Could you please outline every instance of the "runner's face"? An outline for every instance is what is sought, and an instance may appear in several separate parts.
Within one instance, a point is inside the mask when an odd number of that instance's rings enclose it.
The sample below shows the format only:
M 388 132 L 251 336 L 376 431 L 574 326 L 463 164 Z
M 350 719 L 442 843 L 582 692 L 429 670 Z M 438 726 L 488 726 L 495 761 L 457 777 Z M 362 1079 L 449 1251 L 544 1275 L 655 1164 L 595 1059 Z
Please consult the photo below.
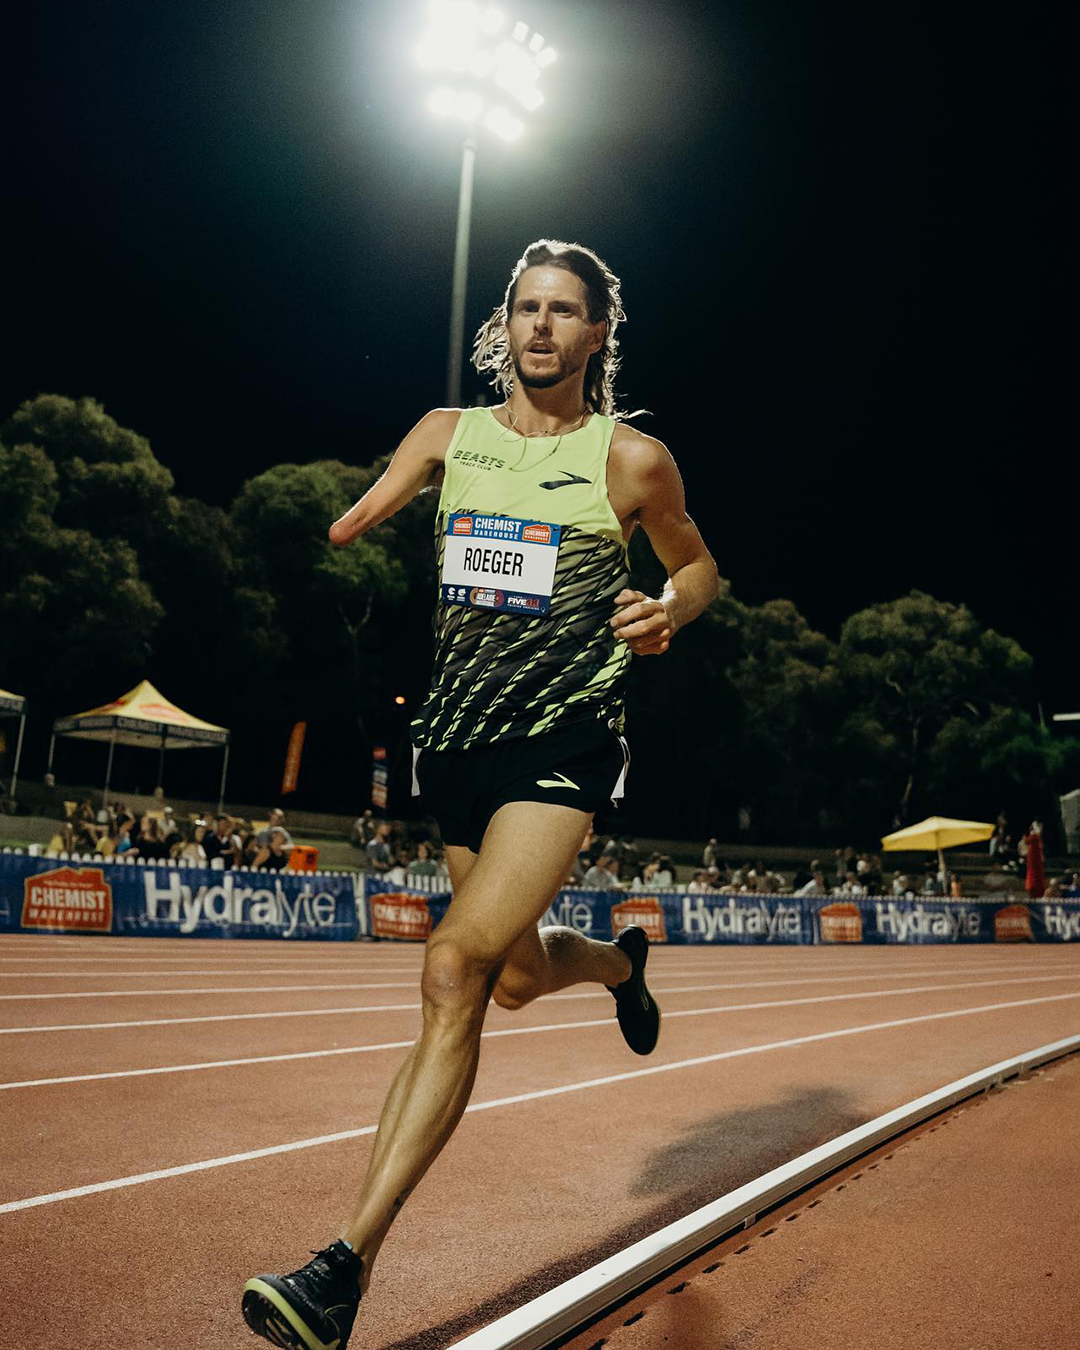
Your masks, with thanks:
M 589 323 L 584 285 L 578 277 L 562 268 L 535 266 L 524 271 L 518 281 L 508 327 L 510 351 L 517 379 L 523 387 L 549 388 L 583 371 L 590 355 L 603 344 L 604 323 Z

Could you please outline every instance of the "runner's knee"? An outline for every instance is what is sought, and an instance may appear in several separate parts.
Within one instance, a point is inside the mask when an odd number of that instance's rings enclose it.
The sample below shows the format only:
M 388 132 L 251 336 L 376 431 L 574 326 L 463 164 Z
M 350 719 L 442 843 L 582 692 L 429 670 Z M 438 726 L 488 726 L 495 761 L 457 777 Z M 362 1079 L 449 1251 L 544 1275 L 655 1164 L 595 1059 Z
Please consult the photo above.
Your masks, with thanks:
M 488 955 L 471 951 L 466 945 L 451 936 L 439 941 L 431 941 L 427 947 L 421 983 L 421 991 L 425 1014 L 440 1016 L 468 1016 L 482 1011 L 490 994 L 497 962 Z

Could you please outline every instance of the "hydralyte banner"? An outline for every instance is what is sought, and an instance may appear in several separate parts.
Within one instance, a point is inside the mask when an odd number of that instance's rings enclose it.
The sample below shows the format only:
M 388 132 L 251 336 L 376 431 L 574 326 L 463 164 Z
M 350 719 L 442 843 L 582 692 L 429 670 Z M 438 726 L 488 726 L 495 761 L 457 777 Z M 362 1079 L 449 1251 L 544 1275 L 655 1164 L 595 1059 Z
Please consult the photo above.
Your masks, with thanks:
M 171 936 L 349 940 L 359 937 L 424 943 L 445 914 L 452 896 L 444 880 L 413 879 L 415 884 L 400 886 L 374 876 L 220 871 L 160 865 L 143 866 L 0 854 L 0 931 Z M 884 897 L 828 898 L 662 891 L 649 893 L 562 889 L 541 918 L 540 925 L 563 925 L 600 940 L 610 940 L 630 924 L 640 925 L 656 943 L 730 945 L 1080 943 L 1080 899 L 1029 901 L 1020 897 L 954 901 Z
M 600 940 L 610 940 L 631 923 L 644 927 L 652 942 L 676 944 L 812 945 L 841 943 L 950 944 L 955 943 L 1080 942 L 1080 901 L 1021 902 L 1012 897 L 955 902 L 900 898 L 855 898 L 848 900 L 766 895 L 727 895 L 716 892 L 637 892 L 566 889 L 559 892 L 540 920 L 540 926 L 563 925 Z M 361 930 L 378 939 L 425 941 L 446 912 L 451 896 L 449 890 L 396 885 L 370 876 L 365 881 L 365 913 L 361 912 Z
M 0 854 L 0 932 L 109 933 L 133 936 L 247 937 L 298 940 L 352 940 L 358 935 L 358 878 L 351 875 L 289 874 L 151 865 L 143 866 Z

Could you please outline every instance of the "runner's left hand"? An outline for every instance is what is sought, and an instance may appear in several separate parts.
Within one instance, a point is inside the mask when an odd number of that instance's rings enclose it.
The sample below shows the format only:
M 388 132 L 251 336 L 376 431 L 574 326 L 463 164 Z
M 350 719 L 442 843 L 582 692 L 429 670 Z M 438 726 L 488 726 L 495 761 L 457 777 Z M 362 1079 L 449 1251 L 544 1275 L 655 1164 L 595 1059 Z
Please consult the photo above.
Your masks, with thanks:
M 662 602 L 648 597 L 638 590 L 624 589 L 615 598 L 615 604 L 620 607 L 610 621 L 616 638 L 625 641 L 636 655 L 661 654 L 668 649 L 674 626 Z

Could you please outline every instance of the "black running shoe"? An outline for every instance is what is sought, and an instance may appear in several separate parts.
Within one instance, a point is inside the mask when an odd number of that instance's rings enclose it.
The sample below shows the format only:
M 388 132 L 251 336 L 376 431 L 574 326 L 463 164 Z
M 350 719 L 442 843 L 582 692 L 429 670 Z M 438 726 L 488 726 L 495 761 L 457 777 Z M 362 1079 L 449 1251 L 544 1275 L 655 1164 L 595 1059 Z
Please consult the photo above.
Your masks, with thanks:
M 614 996 L 619 1026 L 628 1045 L 637 1055 L 648 1055 L 655 1049 L 660 1031 L 661 1015 L 658 1005 L 646 987 L 644 974 L 649 948 L 649 939 L 644 929 L 636 924 L 622 929 L 614 943 L 625 952 L 631 961 L 631 973 L 627 980 L 616 986 L 608 986 Z
M 295 1272 L 282 1276 L 267 1274 L 252 1278 L 245 1283 L 242 1301 L 242 1312 L 248 1327 L 273 1345 L 290 1350 L 345 1350 L 360 1301 L 359 1279 L 363 1262 L 339 1239 L 322 1251 L 313 1253 L 314 1259 Z

